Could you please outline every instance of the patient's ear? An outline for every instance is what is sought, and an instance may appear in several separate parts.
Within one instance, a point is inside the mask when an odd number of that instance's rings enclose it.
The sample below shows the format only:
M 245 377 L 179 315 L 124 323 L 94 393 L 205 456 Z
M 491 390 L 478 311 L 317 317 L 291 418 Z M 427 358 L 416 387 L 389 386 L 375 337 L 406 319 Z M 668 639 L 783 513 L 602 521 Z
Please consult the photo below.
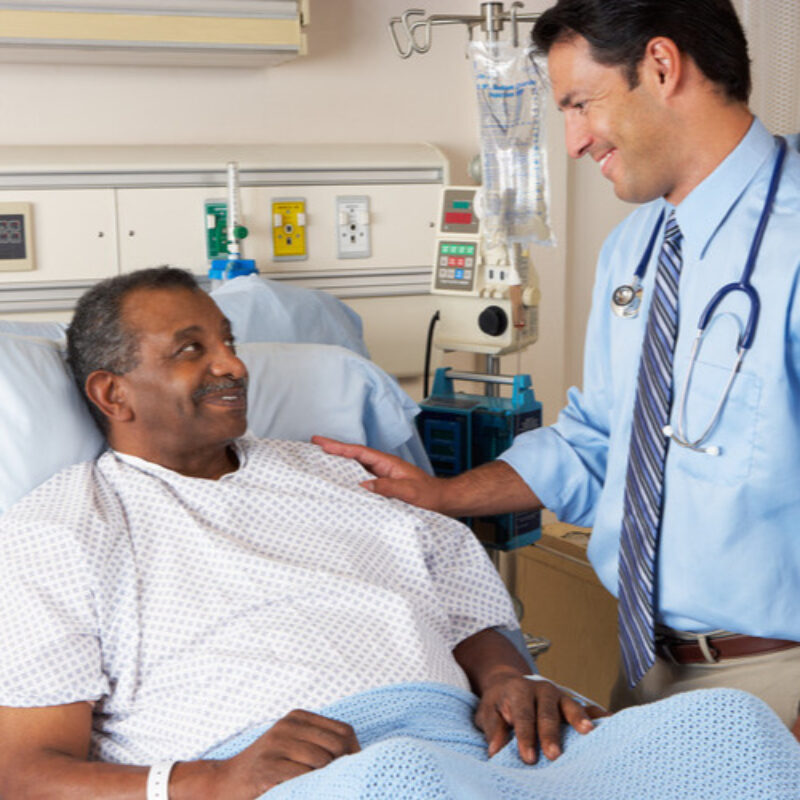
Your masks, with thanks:
M 85 383 L 85 390 L 88 397 L 110 421 L 119 422 L 129 421 L 133 416 L 131 408 L 128 404 L 123 377 L 104 370 L 98 370 L 89 374 Z

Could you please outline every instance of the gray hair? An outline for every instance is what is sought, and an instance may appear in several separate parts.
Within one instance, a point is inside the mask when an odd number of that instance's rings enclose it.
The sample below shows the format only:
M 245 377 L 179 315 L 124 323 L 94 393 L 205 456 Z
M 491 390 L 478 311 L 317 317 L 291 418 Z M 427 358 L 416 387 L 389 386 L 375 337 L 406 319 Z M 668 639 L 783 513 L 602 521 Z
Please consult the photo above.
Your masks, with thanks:
M 74 315 L 67 331 L 67 360 L 77 386 L 87 405 L 92 416 L 104 434 L 108 432 L 108 422 L 105 416 L 85 393 L 86 378 L 94 371 L 102 370 L 121 375 L 137 368 L 139 356 L 139 342 L 136 334 L 125 326 L 122 319 L 122 303 L 130 292 L 140 289 L 186 289 L 197 291 L 201 289 L 193 275 L 185 270 L 167 266 L 161 266 L 116 276 L 102 281 L 86 292 L 77 303 Z

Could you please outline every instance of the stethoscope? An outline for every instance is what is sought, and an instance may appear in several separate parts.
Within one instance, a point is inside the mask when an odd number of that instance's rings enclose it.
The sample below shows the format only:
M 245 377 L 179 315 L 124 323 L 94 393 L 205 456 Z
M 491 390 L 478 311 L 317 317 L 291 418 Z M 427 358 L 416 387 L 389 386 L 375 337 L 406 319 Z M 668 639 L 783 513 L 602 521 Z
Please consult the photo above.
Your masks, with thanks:
M 716 445 L 704 446 L 705 442 L 717 423 L 727 400 L 745 354 L 751 347 L 756 331 L 760 309 L 760 298 L 750 280 L 775 198 L 787 149 L 786 139 L 777 136 L 779 147 L 764 205 L 743 272 L 738 282 L 730 283 L 720 288 L 713 296 L 701 314 L 696 335 L 691 348 L 688 366 L 679 401 L 677 431 L 670 425 L 664 426 L 663 433 L 677 444 L 695 451 L 710 455 L 720 455 L 721 449 Z M 709 423 L 701 435 L 691 441 L 685 433 L 685 420 L 688 388 L 690 384 L 702 338 L 715 311 L 725 297 L 735 292 L 743 292 L 748 299 L 750 306 L 747 324 L 738 341 L 737 356 L 722 394 Z M 663 222 L 664 214 L 662 210 L 630 284 L 622 284 L 613 291 L 611 299 L 612 310 L 619 317 L 629 319 L 638 316 L 642 294 L 642 282 Z

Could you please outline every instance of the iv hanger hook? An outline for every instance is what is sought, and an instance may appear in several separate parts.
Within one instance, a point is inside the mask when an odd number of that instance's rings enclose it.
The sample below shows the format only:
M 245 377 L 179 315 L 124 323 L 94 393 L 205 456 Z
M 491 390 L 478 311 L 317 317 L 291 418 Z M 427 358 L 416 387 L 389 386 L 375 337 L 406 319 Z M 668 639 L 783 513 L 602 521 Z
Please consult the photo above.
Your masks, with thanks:
M 432 23 L 429 17 L 415 22 L 408 28 L 411 44 L 415 52 L 422 54 L 429 52 L 431 45 L 431 35 Z M 416 29 L 420 27 L 424 27 L 424 42 L 420 45 L 416 39 Z
M 420 16 L 424 16 L 426 12 L 420 9 L 408 9 L 399 17 L 394 17 L 390 19 L 388 28 L 398 55 L 403 59 L 407 59 L 415 52 L 420 52 L 417 47 L 413 37 L 412 27 L 409 23 L 409 17 L 413 15 Z M 408 43 L 407 48 L 403 47 L 398 37 L 395 25 L 402 24 Z M 428 40 L 428 49 L 431 43 Z
M 512 3 L 510 11 L 510 17 L 512 29 L 512 36 L 513 48 L 518 48 L 519 44 L 518 23 L 517 10 L 523 8 L 524 4 L 518 0 Z

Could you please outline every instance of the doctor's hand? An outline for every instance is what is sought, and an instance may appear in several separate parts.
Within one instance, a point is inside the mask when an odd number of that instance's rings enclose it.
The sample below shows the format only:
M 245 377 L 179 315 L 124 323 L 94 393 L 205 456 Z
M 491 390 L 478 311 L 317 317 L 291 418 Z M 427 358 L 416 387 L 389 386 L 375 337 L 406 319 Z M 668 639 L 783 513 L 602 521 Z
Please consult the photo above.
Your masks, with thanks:
M 343 443 L 323 436 L 313 436 L 311 441 L 330 454 L 355 459 L 376 476 L 374 479 L 364 481 L 361 485 L 370 491 L 386 497 L 399 499 L 421 508 L 448 513 L 444 505 L 443 485 L 447 481 L 432 476 L 421 469 L 395 456 L 361 445 Z
M 542 753 L 550 760 L 556 759 L 561 753 L 561 725 L 565 722 L 584 735 L 594 729 L 593 719 L 608 715 L 604 710 L 597 706 L 583 706 L 557 686 L 545 680 L 533 681 L 517 675 L 510 674 L 500 676 L 489 685 L 482 695 L 474 720 L 476 725 L 485 735 L 488 745 L 488 753 L 491 758 L 508 743 L 513 732 L 516 736 L 520 756 L 525 763 L 534 764 L 537 759 L 537 741 L 540 745 Z
M 250 798 L 257 797 L 277 785 L 298 776 L 326 766 L 341 756 L 360 752 L 360 747 L 352 727 L 345 723 L 303 710 L 294 710 L 281 719 L 245 750 L 228 760 L 219 762 L 219 789 L 214 796 L 229 798 Z

